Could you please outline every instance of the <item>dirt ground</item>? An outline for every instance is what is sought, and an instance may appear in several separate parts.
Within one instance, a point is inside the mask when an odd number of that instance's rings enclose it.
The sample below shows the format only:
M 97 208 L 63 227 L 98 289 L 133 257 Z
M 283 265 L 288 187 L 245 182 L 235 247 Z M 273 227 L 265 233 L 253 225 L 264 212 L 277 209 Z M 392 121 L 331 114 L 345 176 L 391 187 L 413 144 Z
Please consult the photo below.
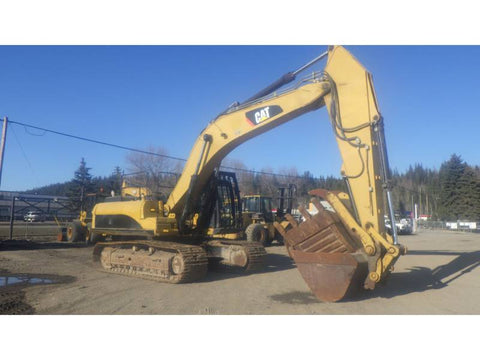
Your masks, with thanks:
M 35 241 L 33 246 L 20 241 L 11 246 L 0 246 L 0 299 L 6 306 L 3 313 L 48 314 L 285 314 L 480 314 L 480 267 L 480 234 L 433 231 L 424 230 L 416 235 L 400 236 L 400 242 L 408 247 L 409 253 L 398 260 L 394 271 L 386 285 L 373 291 L 361 293 L 356 299 L 334 303 L 324 303 L 314 298 L 282 246 L 267 247 L 266 267 L 263 271 L 248 275 L 210 273 L 200 282 L 190 284 L 172 285 L 101 272 L 92 262 L 92 249 L 81 245 Z M 13 304 L 9 310 L 8 304 Z

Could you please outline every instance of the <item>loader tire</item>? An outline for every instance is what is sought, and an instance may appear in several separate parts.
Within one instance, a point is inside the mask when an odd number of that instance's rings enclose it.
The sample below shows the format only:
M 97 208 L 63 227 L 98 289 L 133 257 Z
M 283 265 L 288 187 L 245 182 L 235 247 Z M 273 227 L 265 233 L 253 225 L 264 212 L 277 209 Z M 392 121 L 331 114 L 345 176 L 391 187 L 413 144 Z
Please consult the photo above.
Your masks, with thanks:
M 85 229 L 84 229 L 79 221 L 73 221 L 67 225 L 66 237 L 67 241 L 72 243 L 77 242 L 81 242 L 85 240 Z
M 262 244 L 264 246 L 268 246 L 271 244 L 272 240 L 270 239 L 266 230 L 263 226 L 262 224 L 250 224 L 245 231 L 247 241 L 250 242 L 258 242 Z

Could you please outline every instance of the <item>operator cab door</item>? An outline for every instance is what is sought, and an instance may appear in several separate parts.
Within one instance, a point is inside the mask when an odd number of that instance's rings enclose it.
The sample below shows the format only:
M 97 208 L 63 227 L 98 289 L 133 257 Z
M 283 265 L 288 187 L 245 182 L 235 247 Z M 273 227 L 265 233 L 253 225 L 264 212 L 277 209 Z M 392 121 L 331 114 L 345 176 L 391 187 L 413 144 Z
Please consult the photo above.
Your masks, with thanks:
M 218 172 L 216 183 L 216 199 L 215 208 L 212 215 L 210 226 L 214 228 L 216 233 L 238 231 L 241 229 L 242 224 L 241 200 L 240 199 L 237 181 L 234 173 L 224 172 Z

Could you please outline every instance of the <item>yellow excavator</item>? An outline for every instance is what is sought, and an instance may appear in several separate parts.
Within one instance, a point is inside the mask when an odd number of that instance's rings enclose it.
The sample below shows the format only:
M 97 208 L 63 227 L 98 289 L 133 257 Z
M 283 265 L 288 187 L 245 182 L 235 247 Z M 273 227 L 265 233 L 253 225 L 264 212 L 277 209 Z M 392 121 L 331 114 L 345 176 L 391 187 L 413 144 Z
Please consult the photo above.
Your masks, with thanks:
M 209 123 L 197 138 L 179 179 L 165 203 L 144 198 L 137 201 L 117 201 L 97 204 L 92 211 L 91 234 L 98 234 L 112 240 L 99 242 L 94 247 L 94 258 L 107 271 L 173 283 L 199 280 L 205 275 L 209 266 L 248 271 L 259 267 L 265 254 L 264 248 L 259 243 L 234 240 L 228 240 L 228 236 L 241 228 L 241 204 L 235 174 L 219 171 L 222 160 L 237 146 L 252 138 L 300 116 L 326 106 L 343 161 L 341 173 L 347 185 L 348 193 L 335 193 L 317 189 L 311 194 L 320 199 L 315 203 L 319 213 L 311 215 L 304 211 L 306 220 L 300 224 L 291 217 L 287 227 L 276 224 L 278 231 L 282 233 L 287 249 L 305 280 L 317 297 L 325 301 L 338 301 L 361 287 L 372 289 L 386 278 L 404 249 L 398 244 L 396 231 L 390 236 L 385 232 L 384 217 L 385 212 L 393 219 L 388 165 L 382 116 L 379 112 L 371 75 L 344 47 L 334 46 L 296 71 L 288 73 L 266 88 L 242 103 L 235 103 Z M 283 86 L 295 80 L 298 73 L 324 58 L 328 58 L 323 71 L 315 72 L 290 87 Z M 323 208 L 320 200 L 327 201 L 334 211 Z M 215 231 L 206 234 L 213 227 Z

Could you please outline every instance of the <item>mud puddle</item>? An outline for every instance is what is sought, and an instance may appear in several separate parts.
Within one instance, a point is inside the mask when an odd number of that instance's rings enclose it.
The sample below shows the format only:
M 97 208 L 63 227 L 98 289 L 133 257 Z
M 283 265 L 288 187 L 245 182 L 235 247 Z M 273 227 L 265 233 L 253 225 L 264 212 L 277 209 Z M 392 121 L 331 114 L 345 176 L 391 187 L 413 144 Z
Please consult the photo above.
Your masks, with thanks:
M 72 276 L 64 276 L 44 274 L 13 274 L 2 272 L 0 272 L 0 315 L 18 315 L 35 314 L 35 309 L 25 300 L 25 288 L 31 286 L 67 283 L 75 281 L 76 278 Z
M 5 286 L 21 284 L 24 285 L 50 284 L 54 283 L 54 280 L 48 278 L 44 278 L 24 276 L 0 276 L 0 287 L 5 287 Z

